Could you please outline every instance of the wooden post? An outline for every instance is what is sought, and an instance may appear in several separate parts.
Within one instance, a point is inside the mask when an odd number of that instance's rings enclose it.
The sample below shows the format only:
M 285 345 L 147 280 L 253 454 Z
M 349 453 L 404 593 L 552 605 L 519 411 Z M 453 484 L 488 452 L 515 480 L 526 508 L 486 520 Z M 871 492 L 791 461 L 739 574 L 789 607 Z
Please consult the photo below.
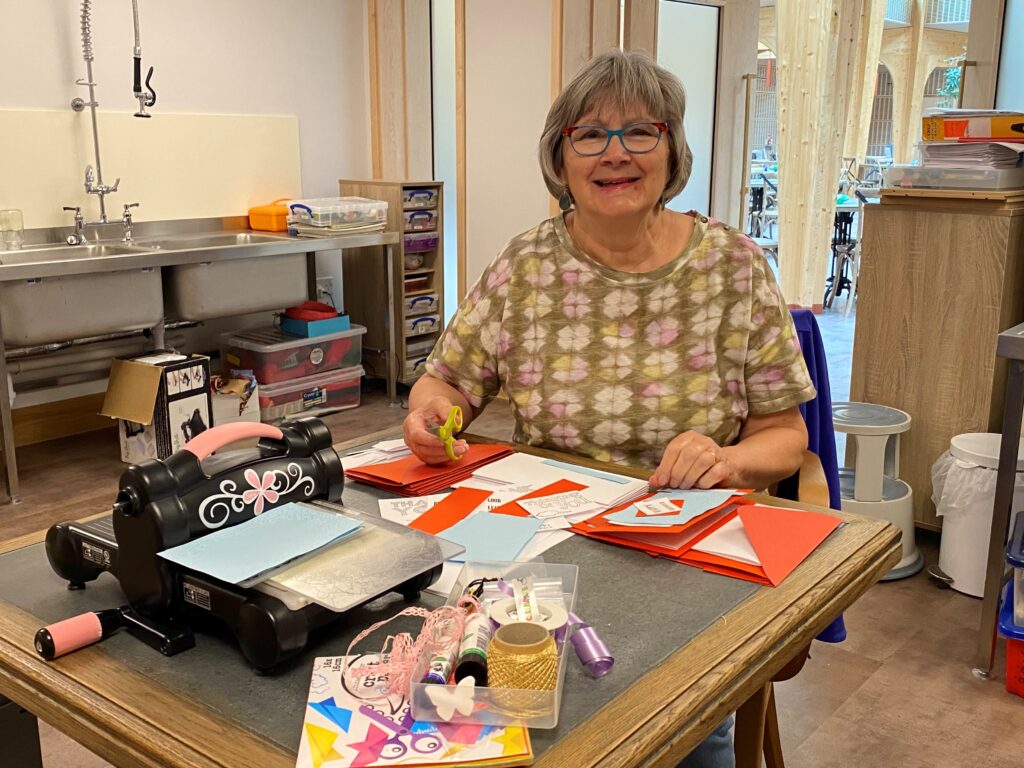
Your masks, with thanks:
M 923 51 L 924 29 L 924 0 L 913 0 L 910 27 L 903 31 L 904 41 L 900 49 L 901 57 L 895 68 L 890 67 L 893 77 L 894 88 L 893 117 L 893 160 L 898 163 L 909 163 L 913 158 L 915 147 L 920 135 L 920 119 L 922 110 L 924 85 L 929 73 L 927 66 L 928 60 Z
M 855 55 L 864 0 L 792 0 L 777 6 L 779 46 L 779 144 L 780 148 L 779 193 L 779 241 L 782 290 L 789 302 L 814 307 L 822 303 L 830 247 L 835 200 Z
M 844 156 L 857 158 L 858 162 L 862 162 L 865 156 L 869 137 L 884 23 L 886 0 L 866 0 L 861 18 L 857 54 L 857 66 L 852 82 L 851 102 L 848 111 Z
M 657 54 L 657 33 L 659 0 L 624 0 L 624 25 L 623 50 L 643 50 L 655 58 Z

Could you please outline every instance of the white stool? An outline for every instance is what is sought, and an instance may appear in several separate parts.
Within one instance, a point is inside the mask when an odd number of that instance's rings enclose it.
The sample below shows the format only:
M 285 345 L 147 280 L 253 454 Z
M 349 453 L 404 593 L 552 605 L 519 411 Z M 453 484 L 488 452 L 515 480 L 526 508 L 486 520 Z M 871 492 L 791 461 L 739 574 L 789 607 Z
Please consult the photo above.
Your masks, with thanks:
M 839 470 L 841 503 L 843 511 L 886 520 L 900 528 L 902 535 L 902 559 L 880 580 L 885 581 L 909 577 L 923 568 L 923 558 L 916 547 L 913 514 L 913 491 L 907 483 L 899 479 L 899 435 L 910 429 L 911 417 L 901 410 L 879 405 L 864 403 L 835 402 L 832 406 L 834 430 L 854 437 L 855 462 L 853 468 L 844 467 Z

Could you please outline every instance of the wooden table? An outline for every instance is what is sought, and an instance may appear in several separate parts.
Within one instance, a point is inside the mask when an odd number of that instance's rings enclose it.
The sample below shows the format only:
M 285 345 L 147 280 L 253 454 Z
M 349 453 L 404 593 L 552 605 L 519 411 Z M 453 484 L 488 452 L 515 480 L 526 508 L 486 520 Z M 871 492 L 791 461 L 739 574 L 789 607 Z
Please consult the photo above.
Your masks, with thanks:
M 567 698 L 586 699 L 592 712 L 574 726 L 533 732 L 537 767 L 552 768 L 599 766 L 672 766 L 751 696 L 899 559 L 899 531 L 883 521 L 834 512 L 847 522 L 777 588 L 760 588 L 580 537 L 573 537 L 546 554 L 547 561 L 559 562 L 559 552 L 584 552 L 591 563 L 630 564 L 652 574 L 713 586 L 709 594 L 735 594 L 749 586 L 752 593 L 688 641 L 673 645 L 663 657 L 647 663 L 643 651 L 658 630 L 652 627 L 640 636 L 639 650 L 613 646 L 619 662 L 608 676 L 592 682 L 581 673 L 567 677 Z M 293 767 L 301 728 L 295 727 L 293 747 L 287 748 L 223 712 L 224 685 L 214 687 L 221 711 L 214 711 L 209 693 L 175 691 L 117 659 L 112 651 L 136 640 L 121 635 L 48 664 L 39 658 L 32 647 L 33 634 L 45 621 L 11 604 L 20 596 L 0 593 L 0 692 L 116 765 L 186 768 L 201 766 Z M 295 718 L 304 705 L 305 687 L 295 701 L 280 700 L 272 692 L 273 678 L 246 676 L 245 689 L 268 701 L 279 717 Z M 22 549 L 42 541 L 42 532 L 0 546 L 0 572 L 8 558 L 31 555 L 41 579 L 49 566 Z M 587 621 L 601 627 L 601 594 L 584 595 Z M 199 659 L 197 649 L 160 663 L 188 665 Z M 618 686 L 617 693 L 605 697 L 599 692 Z M 336 643 L 319 655 L 340 652 Z M 634 634 L 641 620 L 627 629 Z

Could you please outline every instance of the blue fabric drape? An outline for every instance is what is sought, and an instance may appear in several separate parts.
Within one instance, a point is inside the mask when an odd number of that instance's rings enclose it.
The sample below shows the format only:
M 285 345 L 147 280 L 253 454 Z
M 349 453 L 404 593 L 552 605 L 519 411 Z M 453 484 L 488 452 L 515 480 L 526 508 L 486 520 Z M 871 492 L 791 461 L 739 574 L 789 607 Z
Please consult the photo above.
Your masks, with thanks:
M 816 454 L 820 459 L 829 490 L 830 508 L 841 509 L 839 485 L 839 470 L 832 416 L 832 407 L 826 358 L 821 333 L 813 313 L 805 309 L 792 309 L 791 313 L 804 359 L 817 393 L 814 399 L 799 406 L 807 427 L 809 450 Z M 827 642 L 841 642 L 847 637 L 843 616 L 841 615 L 815 639 Z M 796 477 L 780 484 L 779 494 L 789 498 L 796 498 Z

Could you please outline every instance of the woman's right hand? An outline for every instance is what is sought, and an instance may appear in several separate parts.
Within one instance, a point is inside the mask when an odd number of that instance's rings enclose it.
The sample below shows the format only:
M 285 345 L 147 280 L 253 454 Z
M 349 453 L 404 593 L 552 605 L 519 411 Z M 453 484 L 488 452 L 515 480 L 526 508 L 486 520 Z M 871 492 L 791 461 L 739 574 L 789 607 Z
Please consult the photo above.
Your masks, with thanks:
M 406 444 L 419 459 L 427 464 L 436 465 L 448 463 L 450 460 L 446 453 L 444 442 L 436 434 L 437 427 L 446 421 L 453 406 L 452 400 L 443 396 L 434 396 L 425 405 L 409 412 L 403 423 L 404 440 Z M 466 440 L 456 440 L 452 447 L 458 457 L 470 450 Z

